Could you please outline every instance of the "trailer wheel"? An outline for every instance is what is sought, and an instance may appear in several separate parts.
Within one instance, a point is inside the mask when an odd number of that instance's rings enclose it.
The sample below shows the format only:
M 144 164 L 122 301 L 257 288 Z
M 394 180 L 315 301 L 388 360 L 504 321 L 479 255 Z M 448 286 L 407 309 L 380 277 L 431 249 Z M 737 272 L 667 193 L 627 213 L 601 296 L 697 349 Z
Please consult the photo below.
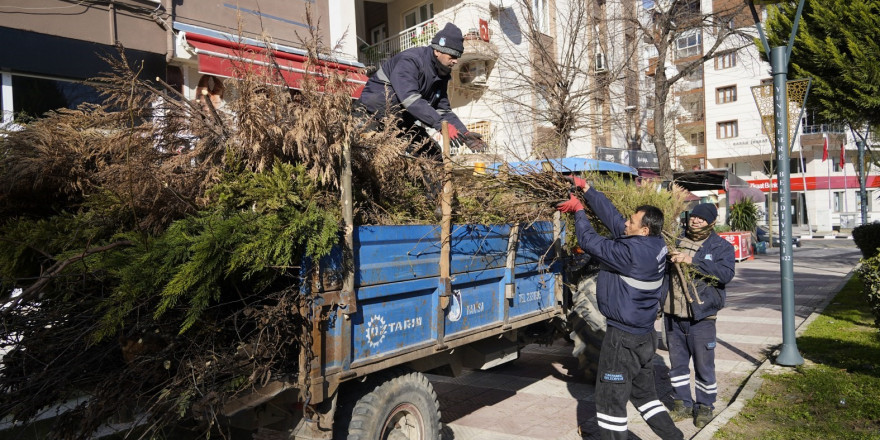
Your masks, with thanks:
M 396 368 L 390 374 L 382 375 L 365 387 L 364 392 L 353 404 L 347 430 L 347 440 L 435 440 L 441 438 L 440 411 L 436 393 L 427 378 L 420 373 Z
M 606 318 L 599 312 L 596 293 L 596 282 L 598 271 L 580 277 L 576 291 L 572 292 L 572 306 L 568 316 L 570 336 L 574 343 L 573 354 L 578 360 L 578 368 L 583 374 L 585 380 L 589 382 L 595 381 L 598 370 L 598 364 L 599 354 L 606 331 Z

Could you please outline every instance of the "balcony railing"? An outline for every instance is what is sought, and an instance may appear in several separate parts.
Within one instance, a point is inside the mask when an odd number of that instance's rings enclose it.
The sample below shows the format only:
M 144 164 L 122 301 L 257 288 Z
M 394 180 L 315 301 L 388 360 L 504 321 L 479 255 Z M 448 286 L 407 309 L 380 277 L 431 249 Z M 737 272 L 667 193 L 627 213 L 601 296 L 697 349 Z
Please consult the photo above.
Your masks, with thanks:
M 359 61 L 369 67 L 377 67 L 384 61 L 400 52 L 410 48 L 428 45 L 438 31 L 450 22 L 455 24 L 466 34 L 473 32 L 478 32 L 481 18 L 488 21 L 490 17 L 490 13 L 486 6 L 473 3 L 463 3 L 452 8 L 441 11 L 432 18 L 402 31 L 397 34 L 368 46 L 361 48 L 359 55 Z
M 373 45 L 363 48 L 360 52 L 360 62 L 367 66 L 378 66 L 383 61 L 404 50 L 414 47 L 425 46 L 433 39 L 439 29 L 434 19 L 432 19 L 418 24 L 403 31 L 397 35 L 384 39 Z
M 816 125 L 805 125 L 803 128 L 803 134 L 828 133 L 845 133 L 845 126 L 836 124 L 820 124 Z

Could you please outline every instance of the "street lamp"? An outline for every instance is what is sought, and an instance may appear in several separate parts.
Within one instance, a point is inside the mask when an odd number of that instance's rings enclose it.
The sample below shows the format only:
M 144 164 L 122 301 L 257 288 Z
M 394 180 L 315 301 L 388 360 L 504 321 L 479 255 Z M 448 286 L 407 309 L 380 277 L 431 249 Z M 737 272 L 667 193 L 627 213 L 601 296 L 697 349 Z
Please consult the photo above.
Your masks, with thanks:
M 749 4 L 763 47 L 769 58 L 773 83 L 776 155 L 778 164 L 777 175 L 779 202 L 777 206 L 779 221 L 782 310 L 783 344 L 779 355 L 776 360 L 777 364 L 789 366 L 802 365 L 804 361 L 797 348 L 794 325 L 794 287 L 791 212 L 789 208 L 791 200 L 788 121 L 787 114 L 788 106 L 786 88 L 788 68 L 792 48 L 797 31 L 805 0 L 799 1 L 787 47 L 770 47 L 762 28 L 755 4 L 769 4 L 778 3 L 782 1 L 767 1 L 751 0 Z

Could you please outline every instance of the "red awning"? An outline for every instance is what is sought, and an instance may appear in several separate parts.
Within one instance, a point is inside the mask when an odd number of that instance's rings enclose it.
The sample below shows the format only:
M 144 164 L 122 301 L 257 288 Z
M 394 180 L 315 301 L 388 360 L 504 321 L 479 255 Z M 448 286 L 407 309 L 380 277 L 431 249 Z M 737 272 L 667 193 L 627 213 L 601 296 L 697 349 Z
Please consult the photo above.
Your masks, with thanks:
M 187 32 L 185 41 L 195 48 L 198 56 L 199 68 L 200 73 L 232 78 L 241 77 L 244 72 L 254 72 L 260 74 L 272 74 L 277 71 L 288 86 L 301 90 L 301 82 L 304 75 L 313 75 L 319 80 L 328 78 L 334 72 L 344 75 L 346 83 L 350 85 L 352 98 L 358 98 L 368 78 L 362 73 L 359 67 L 342 63 L 320 59 L 306 69 L 307 55 L 293 53 Z

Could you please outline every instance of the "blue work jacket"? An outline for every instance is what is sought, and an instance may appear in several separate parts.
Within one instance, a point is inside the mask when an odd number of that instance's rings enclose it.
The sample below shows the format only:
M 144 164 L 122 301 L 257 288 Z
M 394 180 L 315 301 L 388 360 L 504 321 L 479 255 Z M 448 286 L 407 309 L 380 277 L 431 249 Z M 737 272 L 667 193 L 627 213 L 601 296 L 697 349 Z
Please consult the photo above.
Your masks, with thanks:
M 653 333 L 661 298 L 668 287 L 665 276 L 667 248 L 661 236 L 624 236 L 626 220 L 600 191 L 590 188 L 584 195 L 588 204 L 605 226 L 611 231 L 612 237 L 607 238 L 597 233 L 583 210 L 575 212 L 575 228 L 579 246 L 593 259 L 602 264 L 597 280 L 597 295 L 599 311 L 607 318 L 607 324 L 633 334 Z M 654 287 L 638 288 L 639 284 L 651 285 Z
M 387 98 L 393 108 L 401 107 L 425 126 L 440 130 L 442 121 L 445 120 L 454 125 L 462 134 L 468 129 L 451 110 L 446 88 L 451 76 L 440 76 L 434 66 L 434 50 L 428 46 L 408 49 L 386 60 L 378 71 L 369 78 L 360 98 L 361 103 L 371 112 L 384 112 Z
M 723 238 L 712 232 L 692 258 L 692 264 L 698 272 L 694 280 L 697 291 L 702 303 L 695 301 L 690 304 L 694 320 L 701 320 L 716 314 L 724 307 L 726 300 L 726 284 L 733 279 L 735 272 L 735 251 L 733 245 Z

